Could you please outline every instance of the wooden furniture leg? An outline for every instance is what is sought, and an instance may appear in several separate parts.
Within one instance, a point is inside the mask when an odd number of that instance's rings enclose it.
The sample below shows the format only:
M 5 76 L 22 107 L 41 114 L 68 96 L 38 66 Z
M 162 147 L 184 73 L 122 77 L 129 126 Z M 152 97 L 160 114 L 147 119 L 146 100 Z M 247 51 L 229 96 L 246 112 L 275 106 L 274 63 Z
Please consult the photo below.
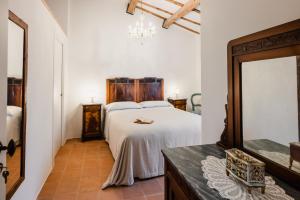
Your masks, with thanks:
M 264 194 L 265 194 L 265 188 L 267 187 L 261 187 L 261 193 Z
M 290 158 L 290 164 L 289 169 L 293 168 L 292 167 L 293 162 L 293 158 L 291 156 Z
M 247 190 L 250 195 L 251 193 L 251 187 L 247 187 Z

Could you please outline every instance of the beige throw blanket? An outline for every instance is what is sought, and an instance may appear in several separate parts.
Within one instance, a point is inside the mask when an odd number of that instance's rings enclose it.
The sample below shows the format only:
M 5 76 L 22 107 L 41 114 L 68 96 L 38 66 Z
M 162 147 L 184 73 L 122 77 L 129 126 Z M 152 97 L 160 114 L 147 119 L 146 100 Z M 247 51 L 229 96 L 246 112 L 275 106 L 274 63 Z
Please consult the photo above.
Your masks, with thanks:
M 197 145 L 201 144 L 201 116 L 176 109 L 172 107 L 164 107 L 162 108 L 135 109 L 112 111 L 106 114 L 105 131 L 105 135 L 115 161 L 113 168 L 109 177 L 102 187 L 103 189 L 113 185 L 132 185 L 134 182 L 134 178 L 138 178 L 143 179 L 163 175 L 164 173 L 164 159 L 160 150 L 167 148 L 172 148 L 176 147 Z M 150 119 L 155 122 L 151 124 L 145 125 L 133 123 L 135 120 L 140 118 L 142 116 L 146 119 Z
M 139 118 L 140 119 L 136 119 L 134 122 L 134 123 L 139 124 L 151 124 L 155 121 L 147 119 Z

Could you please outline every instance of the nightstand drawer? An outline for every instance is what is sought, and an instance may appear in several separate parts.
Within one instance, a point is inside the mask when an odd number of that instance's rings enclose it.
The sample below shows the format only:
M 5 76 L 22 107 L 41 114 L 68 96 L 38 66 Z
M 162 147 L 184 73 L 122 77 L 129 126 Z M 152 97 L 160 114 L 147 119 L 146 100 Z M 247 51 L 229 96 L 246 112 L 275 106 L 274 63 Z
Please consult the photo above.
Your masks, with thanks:
M 186 100 L 176 100 L 174 103 L 174 105 L 186 105 Z
M 184 105 L 175 105 L 174 107 L 178 109 L 186 111 L 186 104 L 182 104 Z
M 84 105 L 83 107 L 84 111 L 90 112 L 97 111 L 101 110 L 101 105 L 97 105 L 99 104 L 95 105 Z

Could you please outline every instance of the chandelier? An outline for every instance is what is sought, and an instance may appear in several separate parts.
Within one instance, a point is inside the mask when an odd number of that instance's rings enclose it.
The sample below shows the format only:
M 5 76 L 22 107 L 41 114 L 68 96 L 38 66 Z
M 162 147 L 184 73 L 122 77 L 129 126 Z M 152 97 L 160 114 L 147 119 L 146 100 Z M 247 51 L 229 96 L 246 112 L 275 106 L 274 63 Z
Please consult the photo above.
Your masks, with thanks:
M 140 18 L 136 23 L 134 26 L 129 25 L 128 30 L 129 28 L 129 37 L 132 39 L 140 39 L 142 44 L 143 44 L 143 40 L 148 38 L 152 38 L 156 33 L 156 29 L 152 22 L 149 22 L 147 27 L 144 22 L 145 18 L 143 10 L 143 3 L 141 0 L 141 10 L 142 10 Z

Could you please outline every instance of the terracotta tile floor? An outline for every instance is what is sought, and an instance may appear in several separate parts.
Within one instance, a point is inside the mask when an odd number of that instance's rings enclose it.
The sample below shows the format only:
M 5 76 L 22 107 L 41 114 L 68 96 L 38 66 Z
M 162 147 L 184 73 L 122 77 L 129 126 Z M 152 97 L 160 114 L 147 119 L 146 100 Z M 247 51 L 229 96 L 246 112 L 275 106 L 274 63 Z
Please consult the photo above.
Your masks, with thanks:
M 38 200 L 163 200 L 163 177 L 160 177 L 136 182 L 133 186 L 127 187 L 113 187 L 105 190 L 101 190 L 100 187 L 104 182 L 109 174 L 114 161 L 108 146 L 106 142 L 102 141 L 92 141 L 83 143 L 79 140 L 69 140 L 59 151 L 56 157 L 54 168 L 43 187 L 39 195 Z
M 11 158 L 7 153 L 7 166 L 9 170 L 10 174 L 7 181 L 6 188 L 7 191 L 11 191 L 10 190 L 18 180 L 20 177 L 20 172 L 21 166 L 20 168 L 21 152 L 21 148 L 19 147 L 17 147 L 14 155 Z

